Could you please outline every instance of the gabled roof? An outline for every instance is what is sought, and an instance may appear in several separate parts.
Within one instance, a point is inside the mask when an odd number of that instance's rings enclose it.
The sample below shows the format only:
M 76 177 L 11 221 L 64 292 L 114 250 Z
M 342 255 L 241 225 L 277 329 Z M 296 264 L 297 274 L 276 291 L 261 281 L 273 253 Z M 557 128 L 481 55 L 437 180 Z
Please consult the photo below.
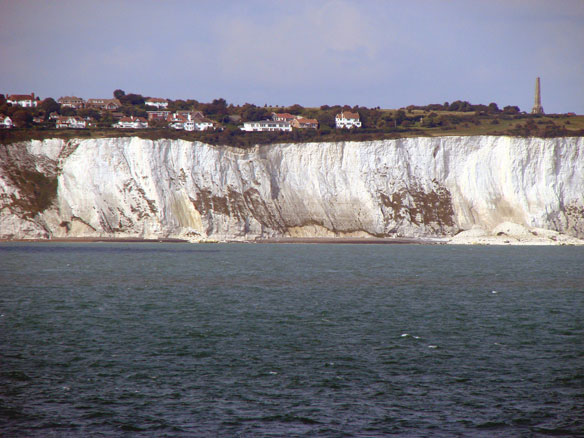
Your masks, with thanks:
M 131 116 L 127 117 L 123 117 L 118 121 L 123 122 L 139 122 L 146 123 L 146 119 L 142 118 L 144 117 L 138 117 Z
M 281 119 L 290 120 L 295 118 L 295 116 L 288 113 L 274 113 L 273 116 Z
M 9 96 L 8 96 L 7 100 L 19 101 L 26 100 L 34 100 L 34 96 L 32 95 L 28 95 L 14 94 Z
M 298 118 L 298 122 L 302 124 L 318 124 L 318 120 L 316 119 Z
M 208 123 L 215 124 L 216 122 L 207 118 L 203 118 L 205 117 L 201 118 L 195 118 L 194 117 L 193 122 L 198 123 Z
M 336 118 L 353 119 L 357 119 L 357 121 L 360 117 L 358 113 L 348 112 L 350 111 L 344 111 L 337 115 Z
M 114 98 L 103 98 L 105 99 L 99 98 L 91 98 L 87 100 L 87 103 L 92 104 L 106 104 L 113 103 L 121 107 L 121 103 L 118 99 Z
M 58 100 L 59 103 L 62 102 L 74 101 L 79 102 L 84 102 L 84 99 L 82 98 L 77 97 L 73 96 L 63 96 L 65 97 L 60 97 Z
M 168 103 L 168 100 L 163 98 L 150 98 L 146 99 L 146 102 L 155 102 L 164 103 Z

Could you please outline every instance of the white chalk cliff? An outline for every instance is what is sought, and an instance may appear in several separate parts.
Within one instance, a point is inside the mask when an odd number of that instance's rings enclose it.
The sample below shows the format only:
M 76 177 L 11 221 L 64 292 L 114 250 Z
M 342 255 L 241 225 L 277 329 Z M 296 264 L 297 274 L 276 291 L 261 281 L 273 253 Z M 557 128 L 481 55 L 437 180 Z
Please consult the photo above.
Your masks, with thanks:
M 469 137 L 416 138 L 380 141 L 265 145 L 246 150 L 179 140 L 148 140 L 137 138 L 116 138 L 92 140 L 54 140 L 34 141 L 0 146 L 0 238 L 11 239 L 77 237 L 98 237 L 185 238 L 191 240 L 250 240 L 269 237 L 356 236 L 360 237 L 425 236 L 453 236 L 466 230 L 480 229 L 488 234 L 504 223 L 553 231 L 578 238 L 584 238 L 584 138 L 559 138 L 549 139 L 482 136 Z

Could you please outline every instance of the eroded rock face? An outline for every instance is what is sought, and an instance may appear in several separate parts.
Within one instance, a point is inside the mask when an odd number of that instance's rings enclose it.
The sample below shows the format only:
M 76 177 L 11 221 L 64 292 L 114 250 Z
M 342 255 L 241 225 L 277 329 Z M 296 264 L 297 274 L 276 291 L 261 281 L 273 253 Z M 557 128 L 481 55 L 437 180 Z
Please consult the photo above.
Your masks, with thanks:
M 55 140 L 36 141 L 0 147 L 0 238 L 94 237 L 121 237 L 209 239 L 250 239 L 280 236 L 314 237 L 347 236 L 449 236 L 477 225 L 488 231 L 505 222 L 553 230 L 584 238 L 584 142 L 583 138 L 525 139 L 502 137 L 443 137 L 361 142 L 268 145 L 245 150 L 174 140 L 153 141 L 134 138 L 65 141 Z

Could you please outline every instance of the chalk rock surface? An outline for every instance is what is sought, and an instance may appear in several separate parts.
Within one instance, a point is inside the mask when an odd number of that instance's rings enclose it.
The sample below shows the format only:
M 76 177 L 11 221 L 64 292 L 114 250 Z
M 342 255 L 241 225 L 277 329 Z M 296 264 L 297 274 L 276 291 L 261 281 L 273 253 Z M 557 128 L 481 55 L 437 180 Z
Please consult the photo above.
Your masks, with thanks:
M 0 239 L 81 237 L 144 238 L 183 238 L 191 240 L 248 240 L 273 237 L 438 237 L 459 235 L 458 243 L 477 243 L 476 229 L 485 236 L 523 233 L 522 242 L 547 235 L 544 230 L 555 232 L 556 242 L 579 243 L 578 239 L 561 240 L 560 235 L 584 238 L 584 138 L 560 138 L 548 139 L 483 136 L 467 137 L 416 138 L 380 141 L 265 145 L 246 150 L 179 140 L 149 140 L 137 138 L 118 138 L 33 141 L 0 146 Z M 509 232 L 496 227 L 512 227 Z

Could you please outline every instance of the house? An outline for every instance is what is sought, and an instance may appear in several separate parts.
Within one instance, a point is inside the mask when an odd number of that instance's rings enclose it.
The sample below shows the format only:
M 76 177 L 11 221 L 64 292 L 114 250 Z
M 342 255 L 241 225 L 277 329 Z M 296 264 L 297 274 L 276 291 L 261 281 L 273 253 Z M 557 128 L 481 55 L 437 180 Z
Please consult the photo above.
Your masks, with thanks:
M 291 121 L 297 118 L 295 116 L 288 113 L 272 113 L 272 119 L 275 121 L 280 121 L 293 122 Z
M 160 108 L 165 108 L 168 106 L 168 102 L 166 99 L 160 98 L 149 98 L 145 100 L 145 105 Z
M 282 131 L 292 131 L 292 127 L 290 122 L 285 121 L 267 120 L 258 121 L 244 122 L 243 127 L 239 128 L 243 131 L 252 132 L 259 132 Z
M 174 113 L 176 114 L 172 114 L 169 120 L 169 124 L 168 126 L 174 129 L 181 130 L 185 129 L 185 123 L 189 122 L 189 117 L 181 115 Z
M 187 122 L 184 123 L 184 129 L 187 131 L 204 131 L 210 129 L 215 129 L 215 124 L 212 120 L 202 117 L 192 118 L 189 114 Z M 201 115 L 203 113 L 197 112 Z
M 211 120 L 205 119 L 194 119 L 196 120 L 188 121 L 185 125 L 185 130 L 188 131 L 204 131 L 210 129 L 215 129 L 215 125 Z
M 14 125 L 11 118 L 8 116 L 7 116 L 0 114 L 0 128 L 9 129 L 13 127 Z
M 131 116 L 129 117 L 125 117 L 121 118 L 118 122 L 112 125 L 114 128 L 129 129 L 143 129 L 149 127 L 146 119 L 142 117 L 137 117 Z
M 169 127 L 179 130 L 192 131 L 202 131 L 210 129 L 215 129 L 216 123 L 211 120 L 204 117 L 202 112 L 198 111 L 178 111 L 173 114 L 167 119 L 169 123 Z
M 169 111 L 147 111 L 148 117 L 148 121 L 163 120 L 167 120 L 170 118 L 171 112 Z
M 87 127 L 87 121 L 78 116 L 61 116 L 56 119 L 56 127 L 57 129 L 61 128 L 82 129 Z
M 200 119 L 204 118 L 204 114 L 200 111 L 181 110 L 177 110 L 174 114 L 189 118 L 189 114 L 193 119 L 195 119 L 199 118 Z
M 58 99 L 58 103 L 63 107 L 68 107 L 76 109 L 79 109 L 84 108 L 85 104 L 85 100 L 81 98 L 73 96 L 66 96 Z
M 37 107 L 37 100 L 35 100 L 34 92 L 29 95 L 22 95 L 16 94 L 8 96 L 7 102 L 13 105 L 17 105 L 23 107 Z
M 361 123 L 359 114 L 347 111 L 345 111 L 336 115 L 335 121 L 336 125 L 336 128 L 346 128 L 350 129 L 355 127 L 360 129 Z
M 121 107 L 121 102 L 117 99 L 107 99 L 91 98 L 87 100 L 85 106 L 88 108 L 93 108 L 105 110 L 110 111 L 114 111 Z
M 292 120 L 291 124 L 293 128 L 302 129 L 317 129 L 318 127 L 318 120 L 314 119 L 298 118 L 293 120 Z

